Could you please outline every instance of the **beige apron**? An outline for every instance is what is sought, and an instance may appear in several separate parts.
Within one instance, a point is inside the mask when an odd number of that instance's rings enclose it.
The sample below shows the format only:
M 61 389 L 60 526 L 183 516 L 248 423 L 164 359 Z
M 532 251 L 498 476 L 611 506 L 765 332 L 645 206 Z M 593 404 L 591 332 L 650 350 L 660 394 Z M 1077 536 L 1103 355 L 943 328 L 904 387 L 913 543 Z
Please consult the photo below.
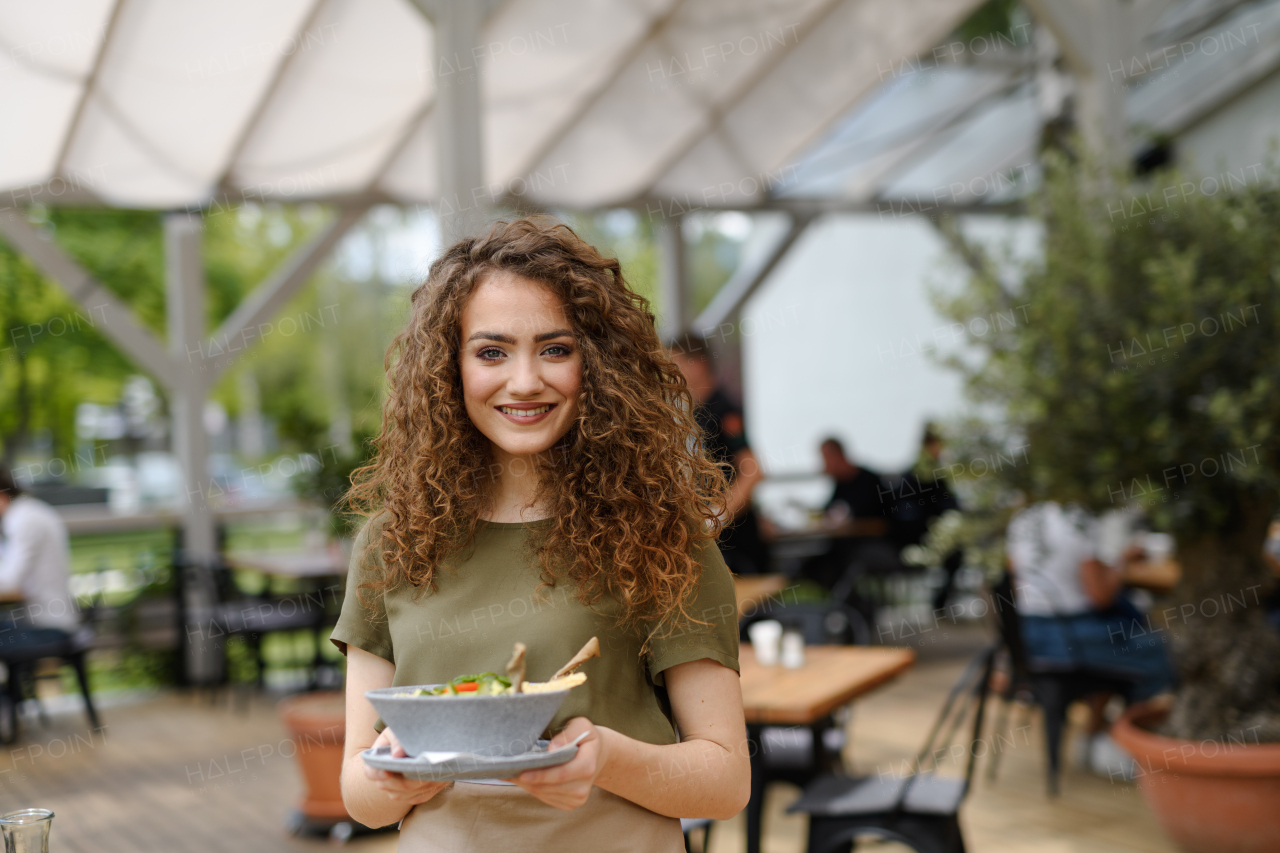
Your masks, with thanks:
M 459 782 L 412 810 L 401 825 L 398 849 L 400 853 L 536 853 L 683 853 L 683 839 L 679 819 L 660 816 L 636 804 L 596 787 L 582 807 L 565 812 L 546 805 L 519 787 Z

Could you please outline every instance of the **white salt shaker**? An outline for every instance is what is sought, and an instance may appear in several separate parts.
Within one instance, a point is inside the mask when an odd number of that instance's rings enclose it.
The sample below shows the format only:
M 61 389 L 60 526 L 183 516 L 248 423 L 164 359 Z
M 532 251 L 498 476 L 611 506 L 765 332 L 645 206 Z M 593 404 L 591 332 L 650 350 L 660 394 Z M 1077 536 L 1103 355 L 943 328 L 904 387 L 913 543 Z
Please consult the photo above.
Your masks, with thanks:
M 784 668 L 795 669 L 803 667 L 805 661 L 804 642 L 803 634 L 797 630 L 787 630 L 782 634 L 781 643 L 781 663 Z

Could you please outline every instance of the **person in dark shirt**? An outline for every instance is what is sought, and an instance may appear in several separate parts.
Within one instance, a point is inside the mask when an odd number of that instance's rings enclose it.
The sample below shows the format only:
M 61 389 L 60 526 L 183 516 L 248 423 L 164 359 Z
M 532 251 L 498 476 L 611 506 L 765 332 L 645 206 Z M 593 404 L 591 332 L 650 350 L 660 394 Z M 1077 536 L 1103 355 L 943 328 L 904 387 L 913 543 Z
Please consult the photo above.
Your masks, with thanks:
M 809 558 L 801 565 L 801 575 L 831 591 L 835 598 L 852 604 L 853 586 L 857 576 L 887 570 L 894 561 L 894 555 L 885 537 L 888 531 L 888 506 L 884 500 L 888 491 L 878 473 L 849 459 L 839 438 L 829 437 L 820 444 L 824 473 L 834 481 L 833 492 L 825 507 L 825 523 L 829 528 L 856 527 L 856 535 L 846 533 L 833 536 L 826 551 Z
M 926 422 L 919 456 L 913 468 L 901 475 L 891 487 L 890 534 L 899 549 L 922 542 L 931 524 L 946 511 L 960 509 L 959 501 L 941 473 L 942 436 L 932 424 Z M 956 575 L 963 564 L 964 550 L 956 549 L 944 556 L 942 565 L 945 575 L 943 585 L 934 592 L 933 609 L 939 610 L 945 607 L 954 587 Z
M 710 458 L 730 467 L 730 488 L 725 512 L 730 520 L 719 541 L 725 561 L 733 572 L 740 575 L 770 572 L 769 550 L 761 535 L 760 525 L 751 501 L 754 488 L 763 478 L 763 473 L 748 443 L 741 409 L 731 401 L 717 383 L 707 340 L 686 334 L 671 344 L 672 357 L 684 376 L 695 405 L 694 415 L 703 431 L 705 448 Z
M 824 472 L 835 481 L 834 491 L 826 506 L 829 519 L 837 523 L 843 520 L 832 516 L 847 512 L 846 518 L 865 519 L 886 517 L 886 506 L 882 495 L 884 488 L 879 474 L 849 460 L 840 441 L 835 438 L 826 438 L 819 447 L 823 458 Z

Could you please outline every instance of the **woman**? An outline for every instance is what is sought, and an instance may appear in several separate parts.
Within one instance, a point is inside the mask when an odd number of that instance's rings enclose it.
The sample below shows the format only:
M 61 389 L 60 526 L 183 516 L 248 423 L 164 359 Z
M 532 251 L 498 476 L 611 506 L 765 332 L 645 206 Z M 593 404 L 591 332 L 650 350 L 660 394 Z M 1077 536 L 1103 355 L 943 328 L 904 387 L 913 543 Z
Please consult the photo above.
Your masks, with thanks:
M 549 221 L 524 219 L 496 225 L 484 238 L 459 241 L 432 265 L 427 281 L 413 293 L 411 319 L 388 355 L 389 391 L 375 463 L 357 472 L 352 501 L 371 517 L 357 539 L 344 607 L 332 639 L 348 656 L 343 798 L 352 817 L 369 826 L 401 823 L 401 850 L 682 851 L 679 817 L 729 818 L 744 807 L 749 791 L 749 768 L 737 665 L 737 625 L 732 580 L 715 545 L 726 486 L 723 473 L 704 456 L 681 373 L 661 349 L 645 301 L 626 286 L 616 260 L 604 258 L 566 227 Z M 554 746 L 585 735 L 575 758 L 560 767 L 524 772 L 509 785 L 419 782 L 364 766 L 358 753 L 371 746 L 391 745 L 394 755 L 404 755 L 392 730 L 382 729 L 364 691 L 380 687 L 441 682 L 463 673 L 501 669 L 517 640 L 528 644 L 528 680 L 545 680 L 593 635 L 601 639 L 601 657 L 582 667 L 589 680 L 571 692 L 551 726 Z

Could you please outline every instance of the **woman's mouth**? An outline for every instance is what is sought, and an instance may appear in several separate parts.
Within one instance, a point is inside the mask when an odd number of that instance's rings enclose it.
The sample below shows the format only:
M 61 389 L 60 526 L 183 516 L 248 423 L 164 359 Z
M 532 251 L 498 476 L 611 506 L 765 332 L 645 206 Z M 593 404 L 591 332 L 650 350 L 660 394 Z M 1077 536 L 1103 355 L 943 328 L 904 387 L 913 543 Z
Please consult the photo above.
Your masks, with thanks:
M 494 407 L 510 421 L 520 424 L 530 424 L 538 422 L 549 414 L 556 404 L 540 404 L 525 406 L 500 406 Z

